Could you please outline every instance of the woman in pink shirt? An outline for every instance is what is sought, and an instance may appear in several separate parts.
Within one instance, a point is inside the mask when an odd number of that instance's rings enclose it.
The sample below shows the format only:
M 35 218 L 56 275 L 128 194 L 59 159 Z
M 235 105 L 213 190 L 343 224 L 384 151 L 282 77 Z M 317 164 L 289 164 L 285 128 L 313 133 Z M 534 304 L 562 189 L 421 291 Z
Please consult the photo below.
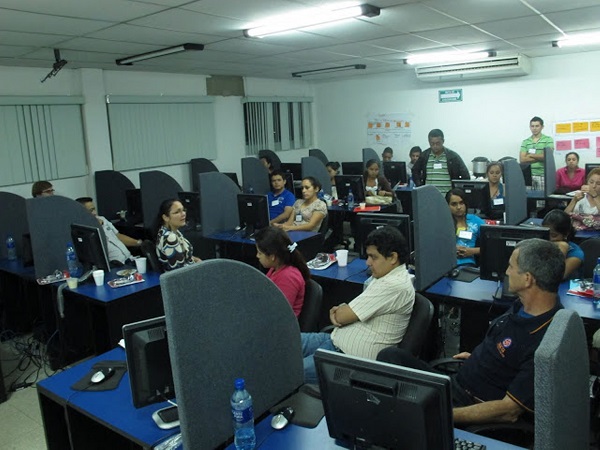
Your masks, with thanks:
M 303 256 L 297 249 L 297 244 L 292 242 L 285 231 L 276 227 L 267 227 L 256 232 L 255 236 L 257 252 L 257 258 L 262 266 L 268 270 L 267 277 L 273 281 L 282 292 L 290 304 L 296 317 L 300 314 L 304 300 L 306 282 L 310 277 L 310 273 Z
M 561 193 L 565 193 L 579 190 L 584 183 L 585 185 L 585 170 L 578 167 L 579 159 L 579 155 L 575 152 L 568 152 L 565 158 L 566 162 L 566 166 L 557 170 L 556 173 L 556 192 Z

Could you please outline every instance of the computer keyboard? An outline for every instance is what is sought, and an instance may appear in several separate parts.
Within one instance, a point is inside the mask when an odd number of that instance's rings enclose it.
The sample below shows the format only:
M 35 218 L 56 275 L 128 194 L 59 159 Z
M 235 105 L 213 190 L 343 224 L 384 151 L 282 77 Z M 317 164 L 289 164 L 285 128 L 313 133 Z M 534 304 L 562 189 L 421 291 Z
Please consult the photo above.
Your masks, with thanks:
M 482 444 L 475 443 L 471 441 L 465 440 L 466 439 L 455 438 L 454 442 L 454 446 L 455 450 L 485 450 L 486 446 Z

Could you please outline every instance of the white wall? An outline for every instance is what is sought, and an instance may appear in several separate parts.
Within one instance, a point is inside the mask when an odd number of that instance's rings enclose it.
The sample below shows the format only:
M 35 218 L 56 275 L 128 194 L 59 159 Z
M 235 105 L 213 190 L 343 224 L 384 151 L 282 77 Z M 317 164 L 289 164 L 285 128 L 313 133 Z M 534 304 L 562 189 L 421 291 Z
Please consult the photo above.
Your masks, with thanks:
M 529 135 L 529 119 L 537 115 L 544 119 L 546 126 L 544 133 L 552 135 L 554 121 L 578 118 L 600 118 L 600 86 L 597 82 L 600 65 L 600 51 L 574 55 L 557 56 L 532 59 L 533 72 L 525 77 L 495 79 L 466 82 L 430 83 L 418 81 L 412 70 L 367 77 L 358 77 L 344 80 L 315 83 L 318 127 L 317 141 L 330 160 L 361 161 L 361 149 L 367 146 L 366 124 L 368 113 L 390 113 L 407 112 L 413 114 L 412 145 L 419 145 L 424 149 L 428 147 L 427 133 L 435 127 L 444 131 L 446 146 L 459 152 L 470 169 L 473 157 L 485 156 L 491 159 L 498 159 L 504 156 L 518 156 L 521 141 Z M 463 88 L 464 102 L 438 104 L 438 90 Z M 409 147 L 395 150 L 395 159 L 407 160 Z M 581 165 L 587 162 L 597 162 L 595 156 L 582 158 Z M 565 162 L 557 160 L 557 168 Z

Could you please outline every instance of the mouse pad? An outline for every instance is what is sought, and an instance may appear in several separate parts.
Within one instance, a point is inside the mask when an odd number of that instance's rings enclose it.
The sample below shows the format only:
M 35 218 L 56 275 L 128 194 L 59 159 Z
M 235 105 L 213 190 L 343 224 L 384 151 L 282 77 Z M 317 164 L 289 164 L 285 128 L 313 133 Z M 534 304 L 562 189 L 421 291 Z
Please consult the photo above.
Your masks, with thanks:
M 119 384 L 127 369 L 127 365 L 125 361 L 114 361 L 104 360 L 106 361 L 101 361 L 93 365 L 91 370 L 81 379 L 71 386 L 71 389 L 81 391 L 106 391 L 115 389 Z M 108 379 L 100 383 L 96 384 L 91 383 L 91 378 L 98 370 L 112 367 L 115 371 L 114 375 Z
M 476 273 L 464 270 L 460 270 L 459 274 L 458 275 L 455 279 L 455 280 L 465 282 L 471 282 L 478 278 L 480 276 L 479 273 Z
M 323 407 L 321 399 L 312 396 L 304 392 L 300 391 L 285 400 L 269 410 L 271 414 L 275 414 L 285 407 L 290 406 L 294 409 L 294 415 L 291 420 L 293 424 L 309 428 L 313 428 L 317 426 L 323 417 L 324 413 Z

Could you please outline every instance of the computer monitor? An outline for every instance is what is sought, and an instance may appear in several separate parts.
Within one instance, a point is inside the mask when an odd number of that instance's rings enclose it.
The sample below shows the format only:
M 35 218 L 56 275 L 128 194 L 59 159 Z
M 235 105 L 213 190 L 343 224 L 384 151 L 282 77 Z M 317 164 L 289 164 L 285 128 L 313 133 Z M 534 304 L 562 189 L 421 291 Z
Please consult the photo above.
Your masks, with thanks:
M 141 189 L 127 189 L 125 192 L 126 197 L 128 221 L 133 224 L 143 223 L 143 215 L 141 195 Z
M 365 164 L 362 162 L 343 162 L 341 163 L 342 169 L 342 173 L 345 175 L 361 175 L 361 177 L 364 173 L 365 168 Z
M 496 281 L 505 279 L 504 278 L 510 257 L 517 243 L 523 240 L 535 238 L 549 240 L 549 229 L 544 227 L 514 226 L 492 225 L 482 225 L 480 228 L 480 278 L 483 280 L 491 280 Z
M 241 189 L 239 182 L 238 177 L 236 172 L 221 172 L 228 177 Z
M 329 435 L 352 448 L 377 448 L 411 450 L 454 450 L 454 437 L 450 380 L 448 376 L 375 361 L 319 349 L 314 356 Z
M 353 194 L 355 203 L 365 202 L 365 194 L 363 176 L 361 175 L 336 175 L 335 179 L 337 195 L 340 200 L 346 201 L 350 188 Z
M 544 150 L 544 193 L 546 198 L 555 193 L 556 187 L 556 165 L 554 157 L 554 152 L 552 148 L 546 147 Z
M 484 198 L 483 193 L 484 188 L 489 184 L 488 180 L 457 180 L 452 180 L 452 189 L 457 188 L 462 190 L 465 192 L 468 206 L 469 210 L 475 210 L 479 209 L 482 204 Z
M 600 168 L 600 164 L 594 163 L 588 163 L 586 164 L 585 165 L 585 181 L 587 184 L 587 179 L 591 170 L 595 169 L 596 168 Z
M 186 227 L 188 230 L 201 231 L 201 219 L 200 196 L 199 192 L 189 192 L 183 191 L 178 193 L 178 197 L 185 209 L 187 210 L 186 215 Z
M 383 162 L 383 171 L 384 175 L 390 183 L 393 188 L 397 183 L 403 184 L 407 184 L 407 179 L 406 162 L 387 161 L 389 162 Z
M 238 194 L 237 196 L 238 212 L 240 225 L 244 230 L 244 237 L 251 237 L 254 235 L 255 231 L 269 226 L 269 211 L 267 199 L 267 196 L 255 194 Z
M 290 173 L 293 175 L 294 180 L 301 180 L 302 178 L 302 164 L 300 163 L 282 163 L 280 167 L 280 170 Z M 292 189 L 292 187 L 288 186 L 289 189 Z
M 391 214 L 369 213 L 359 213 L 357 216 L 358 223 L 356 241 L 361 258 L 367 259 L 366 248 L 364 244 L 369 233 L 376 229 L 389 225 L 398 229 L 402 234 L 406 240 L 409 247 L 409 252 L 413 251 L 412 234 L 412 225 L 410 216 L 405 214 Z
M 93 268 L 109 271 L 110 267 L 106 250 L 103 244 L 99 228 L 80 224 L 71 224 L 71 232 L 72 242 L 79 262 L 82 266 L 85 273 Z
M 175 396 L 174 384 L 168 346 L 167 333 L 165 317 L 163 316 L 123 325 L 122 329 L 133 403 L 136 409 L 153 403 L 162 402 Z
M 525 185 L 525 186 L 532 187 L 533 185 L 532 173 L 531 168 L 531 164 L 527 163 L 521 163 L 520 166 L 522 172 Z

